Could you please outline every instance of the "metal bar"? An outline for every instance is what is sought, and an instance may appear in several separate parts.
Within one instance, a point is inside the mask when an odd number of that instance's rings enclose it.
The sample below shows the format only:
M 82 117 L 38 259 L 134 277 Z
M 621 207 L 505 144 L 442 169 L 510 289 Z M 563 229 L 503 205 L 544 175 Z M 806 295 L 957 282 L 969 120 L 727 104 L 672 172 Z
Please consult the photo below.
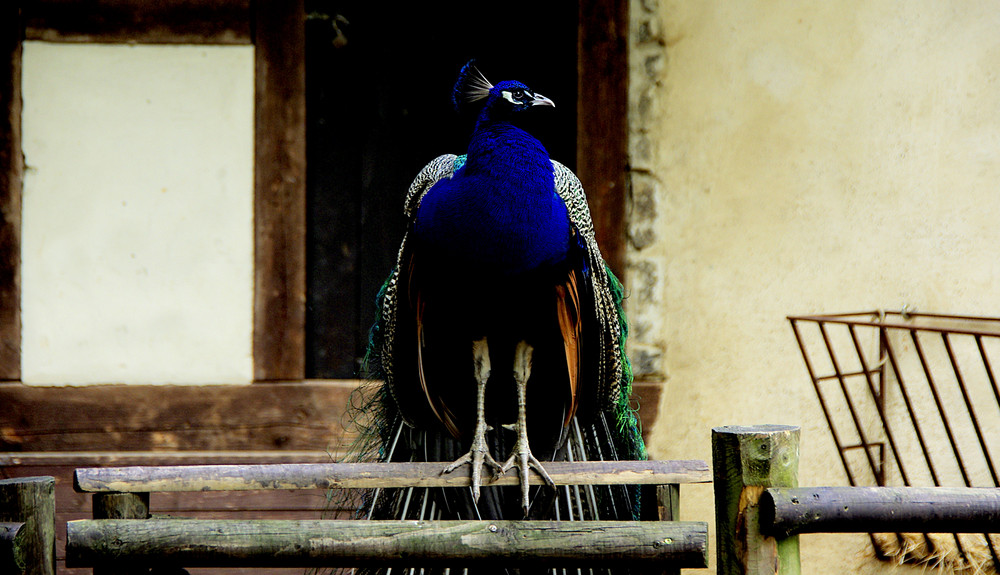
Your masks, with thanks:
M 909 331 L 927 381 L 940 417 L 953 452 L 956 458 L 957 463 L 964 482 L 967 487 L 971 487 L 971 483 L 964 465 L 960 451 L 942 402 L 919 338 L 915 331 Z
M 965 483 L 966 487 L 971 487 L 971 483 L 967 474 L 962 457 L 941 400 L 920 341 L 916 331 L 910 330 L 910 334 L 927 381 L 947 436 L 953 452 L 956 458 L 957 465 Z M 965 559 L 966 553 L 960 539 L 956 533 L 954 539 L 957 548 L 961 556 Z
M 917 437 L 919 444 L 933 482 L 936 487 L 941 484 L 922 430 L 920 426 L 901 371 L 900 371 L 894 348 L 889 340 L 887 327 L 880 328 L 881 337 L 887 353 L 889 364 L 896 375 L 897 382 L 903 401 Z
M 872 327 L 884 327 L 912 330 L 966 335 L 1000 336 L 1000 318 L 994 318 L 959 316 L 952 316 L 933 314 L 909 314 L 909 317 L 940 319 L 950 319 L 958 321 L 974 321 L 997 325 L 989 329 L 981 329 L 963 328 L 955 326 L 930 326 L 888 322 L 880 320 L 861 320 L 851 319 L 852 316 L 866 316 L 879 315 L 878 311 L 865 314 L 861 313 L 825 316 L 821 315 L 813 316 L 789 316 L 788 319 L 845 325 L 849 324 Z
M 845 449 L 840 439 L 814 370 L 806 349 L 805 345 L 798 328 L 797 319 L 789 318 L 790 323 L 797 342 L 803 357 L 804 362 L 816 393 L 819 400 L 821 409 L 827 422 L 838 454 L 840 458 L 848 480 L 849 485 L 856 485 L 855 479 L 845 453 Z
M 941 336 L 958 385 L 962 395 L 985 460 L 995 487 L 1000 486 L 1000 482 L 986 443 L 978 418 L 975 412 L 956 358 L 947 333 L 942 333 Z M 983 536 L 995 565 L 998 562 L 997 552 L 988 533 L 984 533 Z
M 869 371 L 868 365 L 856 333 L 855 326 L 849 324 L 848 328 L 863 371 L 869 391 L 876 406 L 877 411 L 892 453 L 900 472 L 904 485 L 910 485 L 898 448 L 885 413 L 884 401 L 876 390 Z M 878 485 L 885 485 L 885 471 L 884 466 L 879 466 L 882 471 Z
M 948 336 L 948 334 L 942 334 L 941 336 L 954 373 L 971 421 L 994 485 L 994 487 L 1000 486 L 1000 480 L 989 453 L 978 417 L 976 414 L 963 377 Z
M 869 444 L 853 401 L 844 379 L 840 374 L 842 373 L 839 367 L 835 352 L 824 324 L 820 324 L 820 331 L 829 353 L 833 368 L 838 377 L 839 384 L 846 401 L 850 415 L 855 426 L 861 444 L 865 445 Z M 873 477 L 878 478 L 879 471 L 869 449 L 864 449 L 865 455 L 870 467 Z
M 865 375 L 869 376 L 880 372 L 880 368 L 868 371 L 862 371 L 846 372 L 840 375 L 843 377 L 852 377 Z M 817 381 L 825 381 L 837 379 L 838 377 L 835 373 L 830 375 L 816 377 Z

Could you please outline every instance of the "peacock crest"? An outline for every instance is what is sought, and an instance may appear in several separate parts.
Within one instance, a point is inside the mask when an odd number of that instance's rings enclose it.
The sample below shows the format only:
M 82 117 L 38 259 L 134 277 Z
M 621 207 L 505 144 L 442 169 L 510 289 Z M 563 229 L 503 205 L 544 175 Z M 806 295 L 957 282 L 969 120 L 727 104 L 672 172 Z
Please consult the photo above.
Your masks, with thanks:
M 475 60 L 470 60 L 461 70 L 453 90 L 453 102 L 457 110 L 461 110 L 466 105 L 487 98 L 494 86 L 486 78 L 482 73 L 475 65 Z

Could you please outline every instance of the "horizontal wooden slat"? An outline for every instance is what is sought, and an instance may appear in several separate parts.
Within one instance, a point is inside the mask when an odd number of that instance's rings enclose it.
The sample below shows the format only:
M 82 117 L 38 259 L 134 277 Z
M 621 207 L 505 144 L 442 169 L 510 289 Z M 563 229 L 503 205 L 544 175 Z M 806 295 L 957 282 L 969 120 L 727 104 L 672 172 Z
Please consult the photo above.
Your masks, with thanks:
M 0 467 L 28 467 L 37 468 L 31 475 L 58 475 L 41 471 L 48 468 L 59 468 L 68 466 L 73 468 L 88 467 L 97 467 L 199 465 L 305 463 L 323 463 L 337 461 L 344 454 L 337 452 L 312 450 L 304 451 L 191 451 L 169 452 L 152 451 L 138 452 L 104 452 L 100 451 L 86 452 L 0 452 Z
M 250 0 L 158 0 L 154 2 L 143 0 L 35 0 L 23 3 L 26 39 L 53 42 L 119 43 L 251 44 Z
M 357 463 L 199 466 L 98 468 L 77 469 L 73 485 L 80 492 L 124 492 L 209 491 L 271 489 L 406 487 L 461 487 L 470 485 L 470 474 L 461 472 L 444 475 L 442 471 L 448 463 Z M 684 461 L 553 462 L 546 462 L 545 469 L 558 485 L 600 484 L 669 484 L 710 482 L 711 474 L 705 461 Z M 512 473 L 493 479 L 489 485 L 518 485 L 517 474 Z
M 352 441 L 343 431 L 350 395 L 359 384 L 356 380 L 316 380 L 307 382 L 239 385 L 104 385 L 73 387 L 41 387 L 0 383 L 0 451 L 211 451 L 336 450 Z
M 626 562 L 632 565 L 694 567 L 707 567 L 707 524 L 702 522 L 557 522 L 535 521 L 269 521 L 141 520 L 85 520 L 68 523 L 67 564 L 71 566 L 95 565 L 125 558 L 133 563 L 170 561 L 187 566 L 339 566 L 403 564 L 438 565 L 449 562 L 472 565 L 537 565 L 544 564 L 602 566 Z
M 0 383 L 0 452 L 179 451 L 243 451 L 340 450 L 354 438 L 344 432 L 350 395 L 361 383 L 356 380 L 308 380 L 292 383 L 193 386 L 109 385 L 70 387 L 41 387 L 12 383 Z M 660 402 L 661 384 L 657 382 L 634 383 L 633 403 L 637 405 L 645 434 L 653 428 Z

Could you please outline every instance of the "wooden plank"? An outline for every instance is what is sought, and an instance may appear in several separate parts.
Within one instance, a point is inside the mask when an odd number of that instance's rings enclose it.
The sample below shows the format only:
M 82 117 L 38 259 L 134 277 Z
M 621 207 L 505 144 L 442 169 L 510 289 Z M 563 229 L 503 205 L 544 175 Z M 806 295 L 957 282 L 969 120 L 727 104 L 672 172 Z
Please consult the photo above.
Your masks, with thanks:
M 56 471 L 63 468 L 96 467 L 199 465 L 303 463 L 329 463 L 339 459 L 340 453 L 327 451 L 303 451 L 284 450 L 280 451 L 196 451 L 174 452 L 151 451 L 145 452 L 10 452 L 0 453 L 0 466 L 7 473 L 14 473 L 13 468 L 29 469 L 28 475 L 57 475 Z
M 875 532 L 962 533 L 1000 533 L 1000 489 L 993 488 L 903 487 L 809 487 L 805 488 L 773 488 L 766 490 L 761 498 L 761 530 L 777 537 L 786 537 L 799 533 L 868 533 Z
M 588 0 L 579 4 L 578 75 L 577 173 L 586 191 L 594 223 L 597 240 L 605 259 L 615 274 L 623 278 L 626 231 L 625 201 L 628 188 L 628 154 L 627 99 L 629 66 L 627 45 L 629 14 L 627 0 Z
M 357 380 L 313 381 L 300 384 L 193 386 L 122 386 L 38 387 L 15 384 L 0 384 L 0 451 L 89 451 L 97 447 L 109 451 L 204 451 L 247 450 L 251 451 L 339 449 L 352 439 L 343 433 L 344 416 Z
M 153 2 L 142 0 L 34 0 L 24 3 L 25 35 L 26 39 L 53 42 L 104 43 L 250 44 L 250 0 L 160 0 Z
M 254 369 L 256 381 L 295 380 L 305 377 L 306 227 L 305 186 L 305 65 L 304 0 L 259 0 L 254 3 L 256 108 L 255 117 L 255 244 Z
M 29 575 L 55 575 L 55 499 L 54 490 L 55 480 L 51 477 L 30 477 L 0 480 L 0 522 L 25 522 L 22 549 L 24 562 L 27 567 L 24 572 Z
M 24 164 L 21 143 L 21 24 L 19 3 L 13 2 L 1 10 L 4 15 L 0 20 L 0 380 L 20 380 L 20 346 L 21 334 L 20 303 L 20 248 L 21 202 Z
M 188 566 L 293 566 L 418 565 L 428 566 L 448 564 L 503 566 L 514 565 L 606 566 L 623 564 L 652 566 L 672 562 L 681 567 L 707 567 L 707 524 L 698 522 L 559 522 L 525 521 L 274 521 L 148 520 L 82 520 L 68 523 L 67 564 L 71 566 L 100 565 L 125 558 L 134 564 L 166 562 Z
M 326 489 L 392 487 L 461 487 L 470 485 L 469 473 L 442 474 L 447 462 L 424 463 L 341 463 L 319 464 L 188 466 L 160 467 L 84 468 L 76 471 L 74 485 L 79 492 L 120 492 L 209 491 L 270 489 Z M 553 462 L 545 462 L 545 468 L 557 485 L 645 484 L 694 483 L 710 482 L 712 477 L 705 461 L 684 461 Z M 508 474 L 490 481 L 488 485 L 518 485 L 519 479 L 516 474 Z

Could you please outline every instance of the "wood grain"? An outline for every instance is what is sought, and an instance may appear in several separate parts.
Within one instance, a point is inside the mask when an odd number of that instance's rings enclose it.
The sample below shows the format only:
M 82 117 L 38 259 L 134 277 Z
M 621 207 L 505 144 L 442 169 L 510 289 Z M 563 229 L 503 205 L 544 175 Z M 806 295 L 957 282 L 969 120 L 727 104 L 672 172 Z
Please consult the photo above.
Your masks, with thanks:
M 84 468 L 76 470 L 74 486 L 80 492 L 146 492 L 185 491 L 196 492 L 271 489 L 332 489 L 388 487 L 463 487 L 471 485 L 469 473 L 442 474 L 448 462 L 409 463 L 349 463 L 146 467 Z M 683 461 L 550 462 L 545 463 L 546 470 L 557 485 L 615 485 L 701 483 L 711 482 L 711 473 L 705 461 Z M 489 479 L 487 485 L 518 485 L 519 479 L 515 473 Z
M 256 108 L 255 115 L 255 243 L 254 376 L 257 381 L 295 380 L 305 378 L 306 229 L 305 180 L 306 139 L 305 120 L 305 39 L 303 0 L 259 0 L 254 3 Z
M 20 300 L 20 274 L 21 200 L 24 165 L 21 147 L 21 22 L 19 15 L 19 3 L 5 3 L 0 20 L 0 380 L 20 380 L 20 351 L 21 329 Z
M 23 3 L 26 39 L 53 42 L 102 43 L 236 44 L 249 44 L 251 40 L 250 0 L 159 0 L 155 2 L 140 0 L 35 0 Z
M 208 451 L 337 450 L 352 439 L 344 433 L 344 419 L 350 396 L 359 383 L 355 379 L 301 383 L 203 386 L 128 386 L 38 387 L 15 384 L 0 384 L 0 451 Z
M 594 223 L 597 242 L 609 266 L 618 277 L 623 277 L 626 221 L 625 204 L 628 191 L 628 139 L 627 116 L 629 72 L 627 42 L 629 16 L 627 0 L 593 0 L 579 3 L 581 25 L 578 40 L 578 114 L 577 173 L 586 191 Z
M 166 561 L 187 566 L 239 565 L 270 566 L 339 566 L 403 564 L 439 565 L 451 562 L 472 565 L 541 565 L 605 566 L 622 564 L 654 566 L 672 563 L 681 567 L 707 567 L 707 524 L 699 522 L 557 522 L 535 521 L 261 521 L 147 520 L 82 520 L 68 523 L 67 564 L 71 566 L 99 565 L 124 556 L 134 564 L 144 560 L 151 563 Z

